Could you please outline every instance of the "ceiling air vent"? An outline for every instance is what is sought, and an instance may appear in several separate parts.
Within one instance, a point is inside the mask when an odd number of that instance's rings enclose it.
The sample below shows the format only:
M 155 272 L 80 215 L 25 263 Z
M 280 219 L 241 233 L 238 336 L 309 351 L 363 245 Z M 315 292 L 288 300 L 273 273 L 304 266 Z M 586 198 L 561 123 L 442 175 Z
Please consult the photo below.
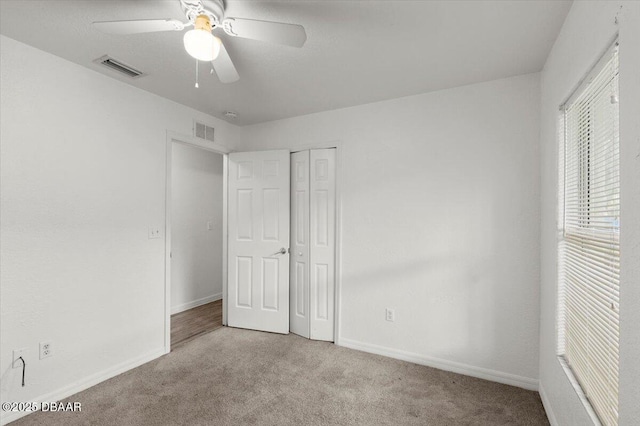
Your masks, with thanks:
M 194 120 L 194 134 L 196 137 L 214 142 L 214 128 L 200 122 Z
M 130 78 L 136 78 L 144 75 L 144 73 L 134 68 L 106 55 L 102 57 L 95 60 L 94 62 L 102 65 L 120 73 Z

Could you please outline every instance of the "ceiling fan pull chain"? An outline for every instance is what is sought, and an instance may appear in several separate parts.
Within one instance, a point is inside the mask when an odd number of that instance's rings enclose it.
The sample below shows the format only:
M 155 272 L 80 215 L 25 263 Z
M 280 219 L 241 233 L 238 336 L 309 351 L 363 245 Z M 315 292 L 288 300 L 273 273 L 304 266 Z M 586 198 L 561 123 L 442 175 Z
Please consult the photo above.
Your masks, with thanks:
M 196 58 L 196 75 L 195 88 L 199 88 L 198 77 L 198 68 L 199 62 Z
M 213 30 L 222 30 L 230 36 L 296 47 L 301 47 L 305 44 L 307 37 L 304 27 L 296 24 L 248 19 L 225 17 L 225 0 L 178 0 L 188 22 L 182 22 L 176 19 L 148 19 L 105 21 L 96 21 L 92 23 L 95 28 L 107 34 L 124 35 L 177 31 L 182 31 L 189 27 L 193 28 L 183 33 L 183 42 L 184 48 L 189 55 L 196 59 L 196 75 L 195 88 L 199 88 L 199 61 L 212 62 L 211 76 L 215 73 L 221 83 L 232 83 L 238 81 L 240 77 L 234 64 L 221 39 L 213 34 Z

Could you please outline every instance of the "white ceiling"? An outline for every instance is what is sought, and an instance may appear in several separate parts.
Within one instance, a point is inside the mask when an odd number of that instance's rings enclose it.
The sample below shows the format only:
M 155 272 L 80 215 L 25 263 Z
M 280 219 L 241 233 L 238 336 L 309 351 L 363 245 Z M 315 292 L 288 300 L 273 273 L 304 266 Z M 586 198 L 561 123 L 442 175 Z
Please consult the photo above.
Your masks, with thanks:
M 208 64 L 201 64 L 200 89 L 194 88 L 195 62 L 184 50 L 180 33 L 174 32 L 119 36 L 103 34 L 91 26 L 92 21 L 163 18 L 185 19 L 178 0 L 80 1 L 2 1 L 0 5 L 0 33 L 183 104 L 224 119 L 224 112 L 231 109 L 240 115 L 233 123 L 244 125 L 301 115 L 539 71 L 542 67 L 571 5 L 568 1 L 226 1 L 226 16 L 302 24 L 307 31 L 307 43 L 300 49 L 227 36 L 221 30 L 216 33 L 224 42 L 240 74 L 240 82 L 222 85 L 209 71 Z M 118 76 L 91 61 L 106 54 L 149 74 L 135 81 Z

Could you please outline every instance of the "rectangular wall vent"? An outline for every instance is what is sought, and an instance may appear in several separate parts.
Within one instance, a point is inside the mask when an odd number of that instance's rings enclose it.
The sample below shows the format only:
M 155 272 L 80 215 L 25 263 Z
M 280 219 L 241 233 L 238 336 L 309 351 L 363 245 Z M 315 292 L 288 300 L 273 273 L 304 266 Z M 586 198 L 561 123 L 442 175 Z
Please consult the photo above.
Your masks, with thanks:
M 102 65 L 110 69 L 118 72 L 130 78 L 137 78 L 145 74 L 144 73 L 134 68 L 106 55 L 102 57 L 95 60 L 94 63 Z
M 214 128 L 200 122 L 194 120 L 194 133 L 195 137 L 207 140 L 214 142 Z

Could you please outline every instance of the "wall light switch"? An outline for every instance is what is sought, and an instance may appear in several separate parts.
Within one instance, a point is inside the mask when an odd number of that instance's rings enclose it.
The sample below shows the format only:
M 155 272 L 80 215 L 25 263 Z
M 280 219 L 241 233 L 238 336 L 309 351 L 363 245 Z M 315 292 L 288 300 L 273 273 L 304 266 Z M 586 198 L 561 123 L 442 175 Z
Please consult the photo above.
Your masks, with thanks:
M 207 230 L 212 230 L 213 228 L 213 226 L 212 221 L 207 221 Z

